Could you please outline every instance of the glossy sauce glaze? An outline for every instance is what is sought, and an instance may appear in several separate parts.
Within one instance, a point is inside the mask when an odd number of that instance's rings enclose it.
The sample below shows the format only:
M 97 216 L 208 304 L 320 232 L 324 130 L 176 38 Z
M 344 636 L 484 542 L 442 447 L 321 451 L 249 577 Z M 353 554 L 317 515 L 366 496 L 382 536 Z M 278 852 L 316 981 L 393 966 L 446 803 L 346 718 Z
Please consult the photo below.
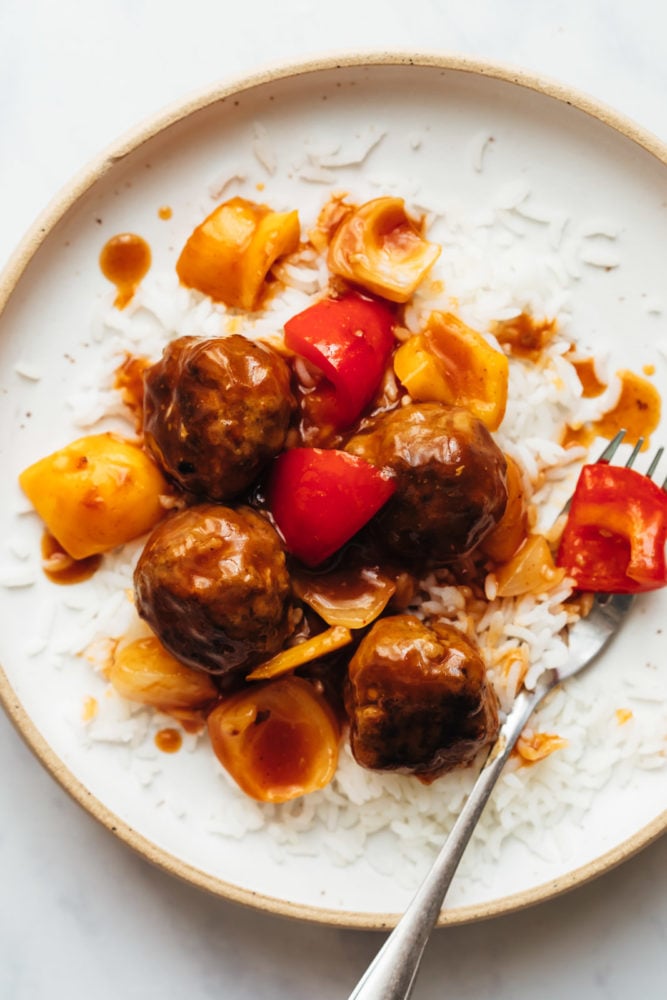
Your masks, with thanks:
M 317 732 L 310 726 L 276 717 L 267 712 L 267 718 L 258 715 L 256 722 L 257 734 L 252 746 L 252 769 L 259 782 L 266 788 L 307 784 L 311 766 L 311 758 L 316 754 L 319 742 Z
M 42 568 L 48 579 L 55 583 L 64 585 L 75 584 L 90 579 L 101 564 L 102 555 L 93 555 L 83 559 L 77 560 L 70 556 L 53 536 L 46 529 L 42 535 L 41 544 Z
M 158 731 L 155 735 L 154 740 L 156 747 L 161 751 L 165 753 L 173 753 L 178 752 L 182 745 L 182 737 L 179 731 L 174 728 L 168 727 Z
M 150 268 L 151 262 L 151 251 L 147 242 L 141 237 L 132 233 L 121 233 L 109 239 L 102 249 L 99 260 L 100 267 L 105 277 L 116 286 L 117 292 L 114 304 L 118 309 L 123 309 L 131 300 L 140 282 Z

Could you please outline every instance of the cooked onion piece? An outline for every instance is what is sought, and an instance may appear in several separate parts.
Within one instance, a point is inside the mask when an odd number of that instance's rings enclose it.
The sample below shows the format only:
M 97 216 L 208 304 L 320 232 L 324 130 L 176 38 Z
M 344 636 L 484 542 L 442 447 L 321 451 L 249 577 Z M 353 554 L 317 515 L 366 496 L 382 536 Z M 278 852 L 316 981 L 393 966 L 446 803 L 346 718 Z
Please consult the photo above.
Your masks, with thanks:
M 407 302 L 441 252 L 441 247 L 425 240 L 414 221 L 407 215 L 403 198 L 383 197 L 366 202 L 345 218 L 337 230 L 329 247 L 328 264 L 331 271 L 371 292 L 391 301 L 401 303 Z
M 334 626 L 288 649 L 282 651 L 255 669 L 247 676 L 247 680 L 267 680 L 290 672 L 316 659 L 323 657 L 344 647 L 353 641 L 350 629 L 342 626 Z
M 372 623 L 384 610 L 396 591 L 396 582 L 374 568 L 362 568 L 358 570 L 335 571 L 320 575 L 294 575 L 293 588 L 298 597 L 311 608 L 330 626 L 344 626 L 349 629 L 361 629 Z
M 517 463 L 509 455 L 505 454 L 507 464 L 506 479 L 508 498 L 505 512 L 496 526 L 480 543 L 480 548 L 484 554 L 493 560 L 500 563 L 508 561 L 526 539 L 528 532 L 528 507 L 522 473 Z
M 394 359 L 394 369 L 397 377 L 414 400 L 446 403 L 466 407 L 492 431 L 500 426 L 505 412 L 508 394 L 509 366 L 506 355 L 490 345 L 482 335 L 465 324 L 453 314 L 433 312 L 424 330 L 407 340 L 398 350 Z
M 333 236 L 340 225 L 355 209 L 354 205 L 345 202 L 346 193 L 334 193 L 320 211 L 314 227 L 308 231 L 308 239 L 318 253 L 324 253 L 327 249 Z
M 252 311 L 257 305 L 269 270 L 277 259 L 297 249 L 301 237 L 298 211 L 279 213 L 266 206 L 236 196 L 220 205 L 192 232 L 181 253 L 176 266 L 177 273 L 182 283 L 232 307 Z
M 528 537 L 511 559 L 496 570 L 497 597 L 513 597 L 531 593 L 538 594 L 546 592 L 561 582 L 565 575 L 565 570 L 556 567 L 546 539 L 543 535 L 537 534 Z
M 258 800 L 277 803 L 290 800 L 324 787 L 332 780 L 337 766 L 340 732 L 334 712 L 325 700 L 307 680 L 295 677 L 285 677 L 244 690 L 220 703 L 208 717 L 208 728 L 214 752 L 222 765 L 245 793 Z
M 139 447 L 113 433 L 102 433 L 81 438 L 33 464 L 20 474 L 19 483 L 51 534 L 72 558 L 78 560 L 109 551 L 143 534 L 153 528 L 166 513 L 161 499 L 168 491 L 168 485 L 152 459 Z
M 133 641 L 116 649 L 109 673 L 109 679 L 112 685 L 121 696 L 133 701 L 148 705 L 167 713 L 183 710 L 200 709 L 214 701 L 219 693 L 210 675 L 191 669 L 172 656 L 162 645 L 156 637 L 148 636 Z

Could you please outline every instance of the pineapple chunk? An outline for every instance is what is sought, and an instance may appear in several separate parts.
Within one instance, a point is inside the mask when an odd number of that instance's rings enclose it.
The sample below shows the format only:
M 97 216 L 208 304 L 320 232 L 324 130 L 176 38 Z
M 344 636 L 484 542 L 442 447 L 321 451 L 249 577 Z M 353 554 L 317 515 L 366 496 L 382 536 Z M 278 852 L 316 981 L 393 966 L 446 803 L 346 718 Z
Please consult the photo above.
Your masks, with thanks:
M 394 360 L 395 373 L 413 399 L 419 401 L 439 402 L 466 407 L 492 431 L 500 426 L 505 412 L 508 393 L 509 367 L 505 354 L 491 346 L 482 335 L 465 324 L 453 314 L 434 312 L 429 318 L 426 328 L 406 341 L 396 353 Z
M 297 210 L 279 214 L 267 207 L 236 196 L 217 207 L 190 235 L 177 261 L 176 270 L 182 283 L 234 308 L 252 310 L 258 305 L 268 271 L 278 258 L 297 249 L 300 238 L 300 224 Z
M 102 433 L 81 438 L 28 467 L 19 476 L 20 485 L 49 531 L 72 558 L 79 559 L 106 552 L 147 532 L 164 516 L 165 511 L 160 498 L 169 491 L 167 484 L 154 462 L 137 446 L 112 433 Z

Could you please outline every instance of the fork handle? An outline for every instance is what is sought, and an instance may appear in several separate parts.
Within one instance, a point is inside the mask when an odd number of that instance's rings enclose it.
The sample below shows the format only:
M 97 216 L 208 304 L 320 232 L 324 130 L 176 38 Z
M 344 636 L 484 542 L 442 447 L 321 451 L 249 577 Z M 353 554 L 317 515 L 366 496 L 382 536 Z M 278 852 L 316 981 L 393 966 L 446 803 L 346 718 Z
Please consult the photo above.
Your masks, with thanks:
M 433 865 L 405 912 L 350 996 L 348 1000 L 407 1000 L 411 995 L 424 950 L 431 932 L 439 916 L 444 898 L 480 816 L 506 761 L 531 714 L 553 685 L 553 681 L 546 679 L 536 690 L 519 694 L 481 771 L 478 776 L 467 800 Z

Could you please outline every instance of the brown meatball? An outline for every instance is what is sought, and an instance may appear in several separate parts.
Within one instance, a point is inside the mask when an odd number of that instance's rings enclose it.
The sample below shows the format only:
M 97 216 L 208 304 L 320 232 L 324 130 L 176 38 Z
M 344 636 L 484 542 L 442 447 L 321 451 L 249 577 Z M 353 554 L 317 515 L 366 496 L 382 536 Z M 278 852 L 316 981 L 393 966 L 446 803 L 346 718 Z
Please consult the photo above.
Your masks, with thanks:
M 267 463 L 281 451 L 296 403 L 290 389 L 290 373 L 286 362 L 275 352 L 240 335 L 206 339 L 189 336 L 175 339 L 165 349 L 161 360 L 147 370 L 144 377 L 144 432 L 146 445 L 169 477 L 183 489 L 198 496 L 218 500 L 230 499 L 250 486 Z
M 431 403 L 409 405 L 378 416 L 366 430 L 349 440 L 346 451 L 367 459 L 376 466 L 392 469 L 396 476 L 397 490 L 376 517 L 377 531 L 392 550 L 405 557 L 440 562 L 450 562 L 470 552 L 497 523 L 505 510 L 507 495 L 505 480 L 506 460 L 483 423 L 464 408 Z
M 149 537 L 135 570 L 134 581 L 137 609 L 169 651 L 185 664 L 216 674 L 242 673 L 245 669 L 276 653 L 294 628 L 290 583 L 280 539 L 268 521 L 249 508 L 231 509 L 220 505 L 205 504 L 194 506 L 172 515 L 159 524 Z
M 427 625 L 411 614 L 380 619 L 363 639 L 350 663 L 346 694 L 346 707 L 350 721 L 350 736 L 352 751 L 358 763 L 366 768 L 414 773 L 424 781 L 431 781 L 446 771 L 470 763 L 482 747 L 495 739 L 498 729 L 497 701 L 494 690 L 487 684 L 485 666 L 479 653 L 462 632 L 454 626 L 438 623 Z

